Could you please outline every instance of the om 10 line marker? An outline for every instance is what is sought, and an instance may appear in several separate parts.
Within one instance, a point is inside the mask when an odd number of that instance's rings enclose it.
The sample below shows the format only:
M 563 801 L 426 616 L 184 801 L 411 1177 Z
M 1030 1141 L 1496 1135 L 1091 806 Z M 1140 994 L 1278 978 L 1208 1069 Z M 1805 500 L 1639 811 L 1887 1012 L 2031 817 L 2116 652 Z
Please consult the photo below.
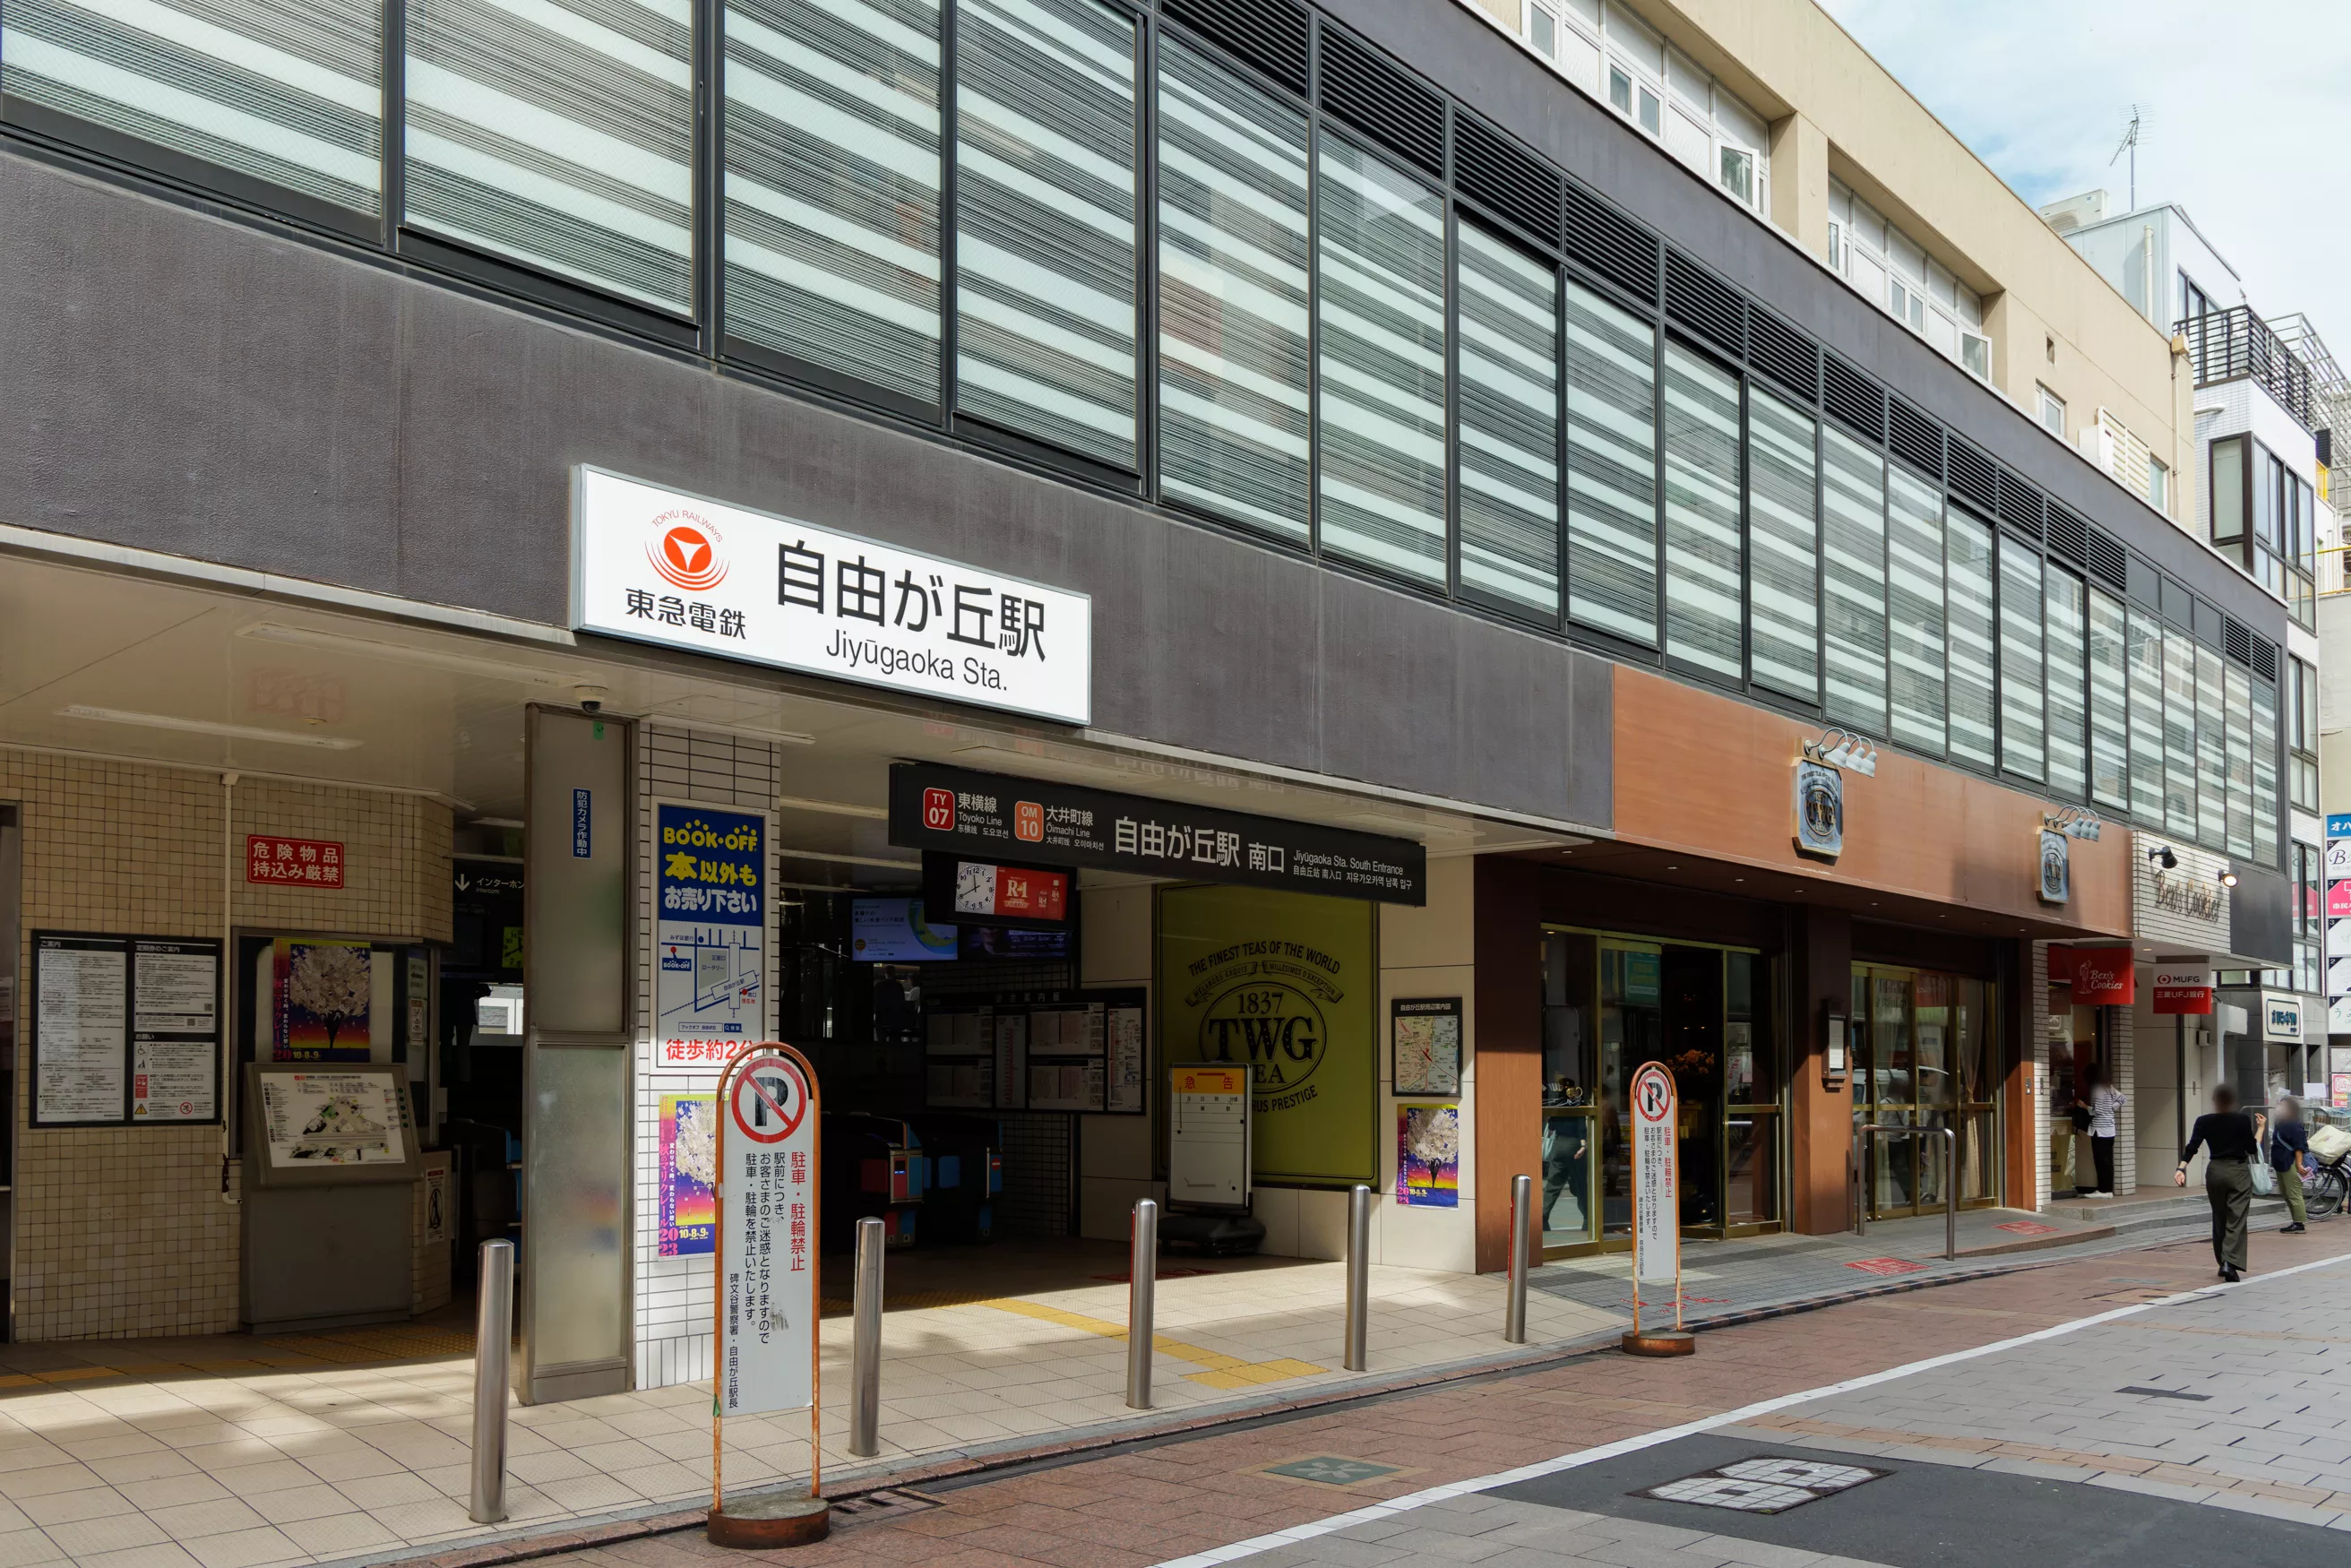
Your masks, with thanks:
M 816 1073 L 801 1052 L 778 1041 L 746 1045 L 725 1068 L 716 1091 L 719 1186 L 714 1261 L 716 1281 L 713 1426 L 713 1500 L 706 1524 L 707 1539 L 720 1546 L 761 1548 L 810 1543 L 829 1534 L 829 1505 L 820 1495 L 820 1406 L 818 1354 L 820 1117 Z M 810 1411 L 810 1474 L 806 1497 L 768 1493 L 728 1506 L 722 1492 L 723 1423 L 725 1416 L 802 1409 Z
M 1651 1062 L 1637 1070 L 1630 1088 L 1633 1130 L 1631 1170 L 1634 1218 L 1633 1280 L 1633 1326 L 1620 1340 L 1627 1354 L 1675 1357 L 1695 1354 L 1695 1338 L 1682 1327 L 1682 1292 L 1678 1218 L 1677 1092 L 1672 1074 L 1662 1063 Z M 1645 1331 L 1642 1324 L 1644 1286 L 1670 1282 L 1673 1292 L 1673 1327 Z

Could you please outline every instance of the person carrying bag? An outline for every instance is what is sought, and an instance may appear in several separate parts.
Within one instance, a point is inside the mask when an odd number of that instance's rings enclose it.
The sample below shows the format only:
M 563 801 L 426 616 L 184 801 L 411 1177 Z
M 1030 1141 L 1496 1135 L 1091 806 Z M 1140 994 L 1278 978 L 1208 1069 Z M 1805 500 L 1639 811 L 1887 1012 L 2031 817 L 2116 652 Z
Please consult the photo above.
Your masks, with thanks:
M 2175 1173 L 2175 1186 L 2185 1186 L 2189 1166 L 2200 1147 L 2209 1153 L 2204 1182 L 2212 1216 L 2212 1244 L 2222 1281 L 2238 1282 L 2246 1266 L 2246 1232 L 2253 1184 L 2252 1166 L 2258 1146 L 2251 1117 L 2238 1109 L 2235 1092 L 2225 1084 L 2212 1091 L 2213 1111 L 2198 1117 Z

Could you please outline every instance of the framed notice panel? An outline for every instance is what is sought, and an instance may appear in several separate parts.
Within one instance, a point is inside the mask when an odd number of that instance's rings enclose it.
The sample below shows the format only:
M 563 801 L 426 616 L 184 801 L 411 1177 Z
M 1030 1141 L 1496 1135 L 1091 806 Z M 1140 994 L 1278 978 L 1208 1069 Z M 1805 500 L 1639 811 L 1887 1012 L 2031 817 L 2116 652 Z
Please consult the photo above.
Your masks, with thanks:
M 1391 1002 L 1391 1076 L 1394 1094 L 1400 1098 L 1458 1098 L 1461 1092 L 1463 999 L 1458 997 L 1437 998 L 1394 998 Z
M 32 1081 L 31 1125 L 74 1126 L 215 1123 L 220 1119 L 221 946 L 217 940 L 54 932 L 34 932 L 29 1015 Z
M 1138 988 L 1044 991 L 951 998 L 926 1010 L 926 1104 L 933 1109 L 999 1109 L 1142 1114 L 1144 1110 L 1146 992 Z

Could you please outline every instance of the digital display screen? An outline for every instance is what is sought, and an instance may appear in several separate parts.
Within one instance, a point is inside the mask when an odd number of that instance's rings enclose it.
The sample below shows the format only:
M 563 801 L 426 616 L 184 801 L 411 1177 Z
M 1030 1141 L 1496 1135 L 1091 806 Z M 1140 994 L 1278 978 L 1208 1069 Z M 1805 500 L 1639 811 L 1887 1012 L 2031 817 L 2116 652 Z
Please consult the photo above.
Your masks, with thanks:
M 851 906 L 851 956 L 854 961 L 901 963 L 952 961 L 959 956 L 956 927 L 928 925 L 923 917 L 923 900 L 902 898 L 852 899 Z
M 967 925 L 961 927 L 961 956 L 968 960 L 1066 960 L 1071 956 L 1073 935 L 1069 929 L 1033 929 Z

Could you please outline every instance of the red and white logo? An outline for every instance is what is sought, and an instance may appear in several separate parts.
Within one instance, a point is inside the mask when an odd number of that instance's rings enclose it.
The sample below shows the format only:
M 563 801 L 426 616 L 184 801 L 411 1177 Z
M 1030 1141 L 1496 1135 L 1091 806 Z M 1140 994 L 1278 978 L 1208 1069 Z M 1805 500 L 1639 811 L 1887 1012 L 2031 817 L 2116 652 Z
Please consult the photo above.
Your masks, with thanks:
M 925 788 L 923 802 L 924 826 L 928 831 L 946 832 L 955 831 L 956 816 L 956 797 L 952 791 L 940 788 Z
M 655 537 L 646 544 L 649 561 L 663 579 L 681 590 L 695 592 L 710 591 L 724 580 L 728 566 L 722 551 L 723 538 L 714 526 L 692 511 L 678 509 L 662 514 L 652 520 Z

